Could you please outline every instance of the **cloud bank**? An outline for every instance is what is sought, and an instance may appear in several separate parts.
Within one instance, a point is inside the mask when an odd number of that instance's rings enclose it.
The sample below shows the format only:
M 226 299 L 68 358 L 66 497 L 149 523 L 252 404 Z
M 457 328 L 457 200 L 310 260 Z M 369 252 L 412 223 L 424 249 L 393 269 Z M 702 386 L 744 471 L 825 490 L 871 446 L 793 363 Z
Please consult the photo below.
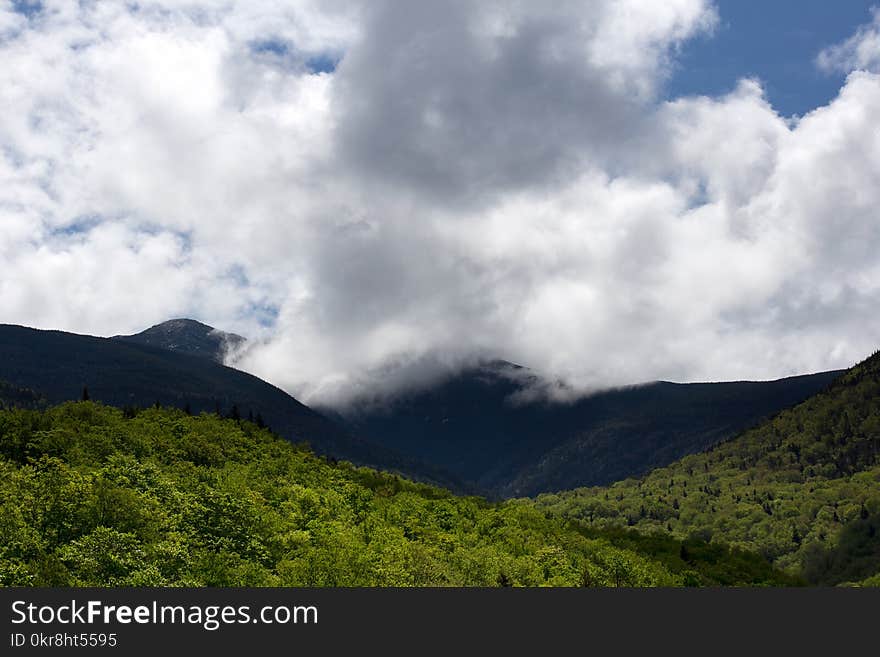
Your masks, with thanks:
M 418 377 L 484 357 L 522 362 L 579 390 L 658 379 L 685 381 L 775 377 L 850 365 L 880 345 L 880 219 L 880 156 L 877 16 L 849 40 L 819 54 L 818 65 L 850 72 L 836 100 L 799 119 L 783 117 L 766 100 L 759 80 L 743 80 L 728 96 L 660 99 L 682 43 L 712 31 L 719 18 L 708 0 L 558 2 L 548 9 L 531 2 L 310 2 L 148 0 L 134 4 L 48 0 L 40 3 L 0 2 L 0 321 L 105 335 L 130 333 L 171 317 L 190 315 L 258 343 L 236 363 L 311 402 L 337 403 L 378 384 L 386 391 Z

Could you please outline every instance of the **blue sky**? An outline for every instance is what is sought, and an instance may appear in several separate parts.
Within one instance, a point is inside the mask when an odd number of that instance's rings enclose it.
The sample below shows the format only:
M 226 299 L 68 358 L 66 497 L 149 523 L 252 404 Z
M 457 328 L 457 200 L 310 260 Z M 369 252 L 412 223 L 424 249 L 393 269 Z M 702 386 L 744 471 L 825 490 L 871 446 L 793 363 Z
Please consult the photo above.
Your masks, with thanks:
M 802 115 L 834 98 L 842 85 L 845 76 L 821 71 L 815 66 L 815 58 L 822 49 L 845 39 L 871 19 L 870 8 L 878 4 L 877 0 L 846 0 L 842 2 L 827 0 L 716 0 L 721 22 L 713 36 L 694 39 L 683 48 L 676 72 L 667 89 L 668 97 L 695 94 L 716 95 L 731 91 L 741 77 L 756 77 L 762 80 L 767 95 L 776 110 L 786 116 L 794 114 Z

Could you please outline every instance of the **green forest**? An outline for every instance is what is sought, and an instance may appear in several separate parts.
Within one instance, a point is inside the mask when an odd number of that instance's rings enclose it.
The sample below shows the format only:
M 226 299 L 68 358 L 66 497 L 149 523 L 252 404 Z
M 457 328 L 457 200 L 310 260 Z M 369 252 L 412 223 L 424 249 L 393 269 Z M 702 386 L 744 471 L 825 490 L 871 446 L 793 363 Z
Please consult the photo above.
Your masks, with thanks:
M 177 409 L 120 410 L 84 400 L 46 409 L 6 409 L 0 415 L 0 584 L 35 586 L 243 586 L 541 586 L 796 585 L 803 581 L 773 568 L 759 554 L 694 537 L 648 536 L 612 528 L 602 530 L 551 514 L 525 499 L 494 504 L 475 497 L 457 497 L 446 491 L 343 462 L 335 463 L 287 442 L 252 423 L 204 413 L 195 417 Z
M 639 479 L 629 479 L 607 487 L 588 488 L 538 497 L 537 507 L 561 517 L 573 519 L 594 529 L 629 528 L 643 534 L 666 534 L 678 538 L 691 537 L 759 552 L 776 566 L 815 585 L 863 584 L 880 586 L 880 354 L 876 354 L 843 375 L 825 391 L 748 432 L 705 453 L 690 456 Z

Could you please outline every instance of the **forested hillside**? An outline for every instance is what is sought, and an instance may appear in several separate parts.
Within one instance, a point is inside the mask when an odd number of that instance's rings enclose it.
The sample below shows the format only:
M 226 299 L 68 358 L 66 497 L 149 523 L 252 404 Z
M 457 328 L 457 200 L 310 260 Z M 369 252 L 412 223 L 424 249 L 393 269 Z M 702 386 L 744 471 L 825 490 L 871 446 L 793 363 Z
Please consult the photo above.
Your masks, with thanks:
M 537 498 L 538 507 L 561 516 L 577 519 L 595 528 L 631 527 L 643 532 L 669 532 L 678 537 L 694 535 L 760 551 L 778 566 L 803 575 L 811 583 L 832 585 L 849 582 L 880 583 L 880 365 L 880 353 L 848 371 L 829 389 L 764 424 L 703 454 L 688 456 L 639 480 L 630 479 L 605 488 L 589 488 Z
M 411 585 L 510 585 L 633 586 L 720 584 L 776 585 L 797 583 L 756 555 L 695 540 L 651 539 L 619 532 L 596 532 L 566 521 L 547 517 L 527 500 L 494 505 L 478 498 L 457 497 L 445 491 L 346 463 L 334 463 L 283 440 L 249 422 L 158 408 L 126 412 L 90 402 L 77 402 L 42 411 L 0 410 L 0 584 L 9 585 L 300 585 L 310 586 Z

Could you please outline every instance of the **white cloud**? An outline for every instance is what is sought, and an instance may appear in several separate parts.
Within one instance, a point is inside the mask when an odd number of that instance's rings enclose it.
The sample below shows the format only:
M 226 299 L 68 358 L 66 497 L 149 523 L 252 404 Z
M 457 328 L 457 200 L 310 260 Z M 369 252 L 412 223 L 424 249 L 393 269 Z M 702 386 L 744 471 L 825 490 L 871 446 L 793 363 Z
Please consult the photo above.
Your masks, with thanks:
M 878 203 L 880 78 L 868 71 L 851 74 L 837 99 L 794 123 L 774 113 L 757 81 L 744 80 L 729 96 L 657 100 L 678 46 L 715 25 L 715 11 L 704 1 L 558 3 L 546 9 L 532 2 L 443 3 L 384 2 L 140 2 L 136 11 L 122 4 L 57 1 L 29 18 L 0 5 L 0 226 L 0 303 L 4 321 L 109 335 L 136 330 L 185 313 L 259 340 L 239 364 L 309 400 L 339 399 L 385 382 L 382 391 L 480 356 L 508 358 L 569 381 L 579 389 L 660 378 L 683 380 L 767 377 L 844 366 L 871 352 L 880 340 L 880 285 Z M 334 73 L 313 74 L 309 63 L 315 56 L 342 60 Z
M 880 9 L 872 8 L 873 21 L 862 27 L 852 36 L 841 43 L 832 46 L 822 51 L 817 58 L 817 63 L 819 67 L 827 71 L 841 71 L 846 73 L 856 70 L 866 70 L 876 72 L 880 69 Z

